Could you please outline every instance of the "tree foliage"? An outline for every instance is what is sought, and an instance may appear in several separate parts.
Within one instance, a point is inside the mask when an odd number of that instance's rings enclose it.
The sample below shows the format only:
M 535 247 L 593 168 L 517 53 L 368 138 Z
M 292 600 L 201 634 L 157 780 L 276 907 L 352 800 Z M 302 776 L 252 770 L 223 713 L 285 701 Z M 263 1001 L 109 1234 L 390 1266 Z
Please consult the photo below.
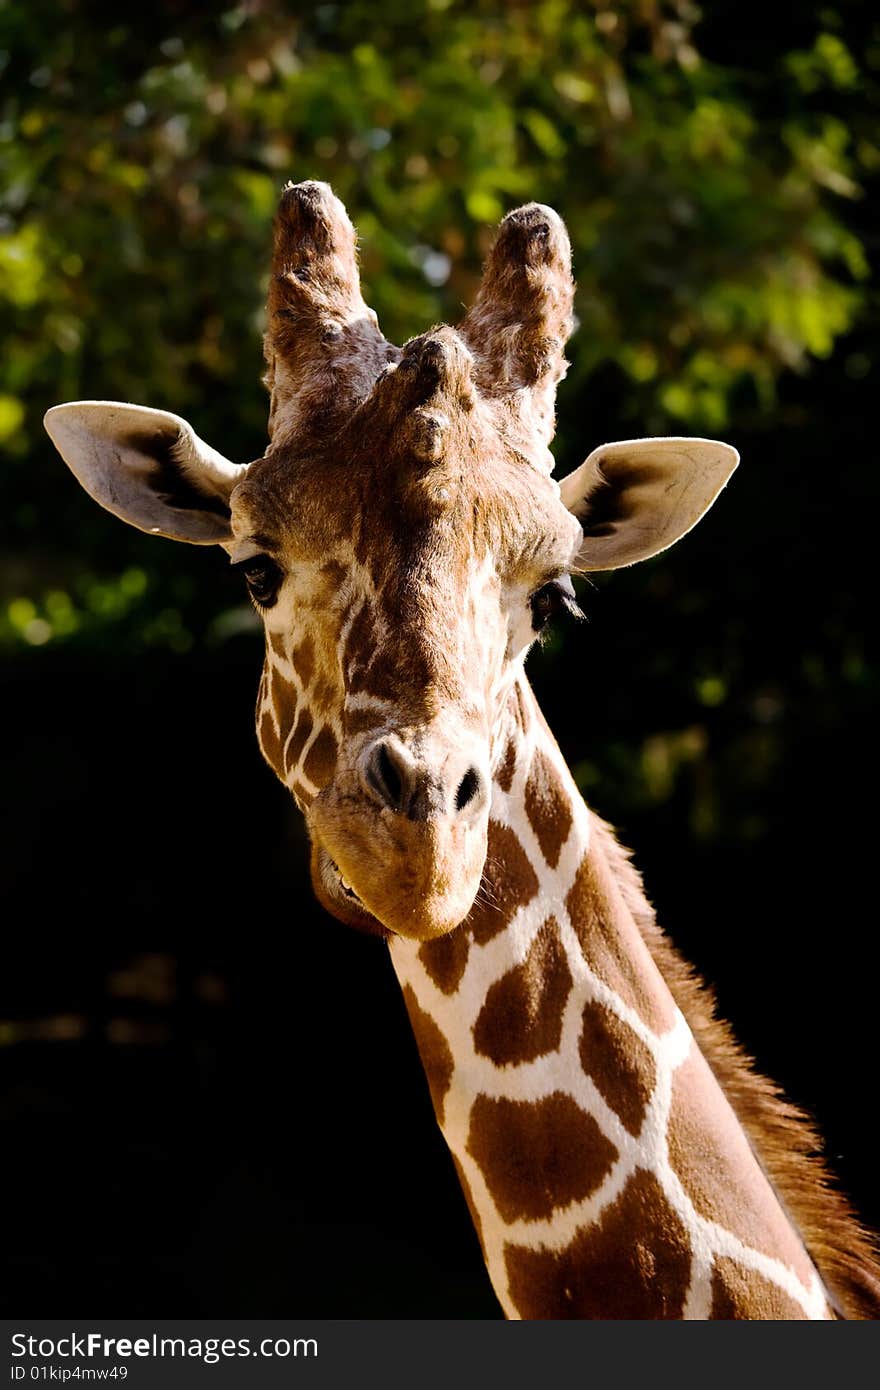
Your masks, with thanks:
M 856 137 L 847 116 L 864 108 L 865 75 L 839 30 L 839 17 L 823 9 L 805 46 L 774 53 L 766 72 L 747 72 L 701 53 L 699 14 L 689 0 L 620 0 L 616 3 L 384 0 L 300 7 L 269 0 L 227 8 L 166 1 L 129 16 L 116 5 L 59 0 L 0 7 L 6 85 L 1 132 L 4 171 L 0 223 L 0 288 L 6 301 L 0 410 L 7 520 L 13 522 L 5 632 L 34 642 L 106 632 L 185 646 L 216 610 L 179 555 L 155 554 L 101 524 L 62 476 L 39 423 L 48 404 L 79 397 L 132 399 L 192 415 L 201 433 L 238 458 L 261 453 L 266 406 L 259 383 L 260 327 L 270 221 L 282 181 L 314 176 L 332 181 L 360 226 L 365 286 L 389 336 L 401 340 L 439 319 L 456 319 L 473 290 L 492 226 L 511 205 L 535 197 L 557 206 L 571 229 L 579 288 L 572 376 L 562 399 L 561 457 L 570 466 L 592 442 L 578 428 L 594 382 L 612 383 L 622 433 L 724 431 L 744 410 L 772 410 L 778 374 L 827 355 L 859 310 L 867 268 L 863 244 L 846 213 L 880 155 L 867 134 Z
M 3 511 L 7 526 L 0 636 L 13 651 L 60 645 L 182 651 L 248 631 L 249 611 L 220 558 L 144 537 L 104 517 L 67 474 L 41 430 L 43 410 L 62 399 L 129 399 L 185 414 L 203 436 L 236 460 L 258 456 L 264 448 L 267 401 L 260 382 L 261 328 L 271 220 L 281 184 L 290 177 L 330 180 L 360 228 L 364 287 L 388 335 L 400 341 L 438 320 L 456 321 L 473 292 L 493 225 L 507 208 L 534 197 L 558 207 L 571 231 L 578 285 L 571 371 L 560 392 L 557 454 L 564 472 L 601 439 L 664 432 L 725 434 L 748 458 L 718 527 L 708 522 L 677 558 L 617 579 L 588 650 L 632 689 L 607 715 L 608 743 L 579 762 L 580 780 L 619 787 L 621 802 L 666 805 L 685 779 L 696 831 L 715 833 L 721 784 L 740 835 L 760 835 L 767 816 L 753 812 L 753 788 L 780 771 L 802 718 L 845 719 L 873 682 L 860 633 L 858 547 L 868 548 L 877 490 L 848 411 L 868 389 L 877 317 L 867 258 L 880 152 L 877 122 L 880 27 L 866 6 L 812 3 L 771 14 L 755 0 L 714 0 L 702 16 L 689 0 L 355 0 L 302 7 L 278 0 L 212 5 L 167 0 L 130 13 L 104 0 L 7 0 L 0 8 L 4 92 L 0 128 L 0 286 L 5 302 L 0 370 Z M 802 604 L 799 574 L 828 558 L 817 546 L 829 456 L 835 457 L 835 494 L 859 540 L 836 563 L 818 606 Z M 550 687 L 564 684 L 573 645 L 558 638 L 536 673 Z M 639 608 L 611 638 L 615 607 L 637 595 Z

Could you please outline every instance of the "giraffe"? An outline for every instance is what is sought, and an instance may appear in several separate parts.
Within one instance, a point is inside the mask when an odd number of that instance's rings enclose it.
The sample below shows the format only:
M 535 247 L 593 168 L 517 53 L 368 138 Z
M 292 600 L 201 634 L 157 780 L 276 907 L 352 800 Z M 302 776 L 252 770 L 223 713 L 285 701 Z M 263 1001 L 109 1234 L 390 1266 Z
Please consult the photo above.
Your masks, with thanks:
M 341 922 L 384 939 L 399 980 L 435 1107 L 501 1307 L 508 1318 L 818 1319 L 875 1317 L 880 1307 L 880 1274 L 870 1239 L 828 1177 L 810 1125 L 754 1067 L 715 1013 L 711 995 L 661 934 L 627 853 L 579 794 L 523 672 L 527 650 L 562 609 L 578 610 L 570 574 L 618 568 L 658 554 L 685 534 L 712 504 L 738 465 L 736 451 L 717 441 L 669 437 L 603 445 L 560 484 L 551 477 L 555 398 L 572 318 L 571 252 L 563 222 L 549 207 L 528 203 L 501 222 L 475 301 L 458 328 L 436 327 L 398 348 L 386 340 L 360 292 L 354 227 L 329 186 L 311 181 L 285 187 L 276 219 L 265 344 L 270 444 L 261 459 L 236 465 L 202 441 L 187 422 L 167 412 L 119 402 L 80 401 L 51 408 L 45 426 L 66 462 L 95 501 L 140 530 L 191 543 L 222 546 L 239 569 L 265 626 L 266 650 L 256 710 L 260 750 L 306 816 L 316 897 Z

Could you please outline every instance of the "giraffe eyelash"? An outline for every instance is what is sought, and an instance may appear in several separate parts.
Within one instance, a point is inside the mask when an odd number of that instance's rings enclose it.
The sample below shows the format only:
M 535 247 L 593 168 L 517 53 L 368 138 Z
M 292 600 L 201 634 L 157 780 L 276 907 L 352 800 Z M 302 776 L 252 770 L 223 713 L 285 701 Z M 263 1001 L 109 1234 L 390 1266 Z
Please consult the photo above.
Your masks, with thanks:
M 258 610 L 264 611 L 272 608 L 277 600 L 279 590 L 284 577 L 281 567 L 269 555 L 259 554 L 237 563 L 235 567 L 243 572 L 250 596 Z
M 582 619 L 586 616 L 578 605 L 570 575 L 564 574 L 546 583 L 532 594 L 529 601 L 532 617 L 533 630 L 539 635 L 545 633 L 553 619 L 564 610 L 577 619 Z

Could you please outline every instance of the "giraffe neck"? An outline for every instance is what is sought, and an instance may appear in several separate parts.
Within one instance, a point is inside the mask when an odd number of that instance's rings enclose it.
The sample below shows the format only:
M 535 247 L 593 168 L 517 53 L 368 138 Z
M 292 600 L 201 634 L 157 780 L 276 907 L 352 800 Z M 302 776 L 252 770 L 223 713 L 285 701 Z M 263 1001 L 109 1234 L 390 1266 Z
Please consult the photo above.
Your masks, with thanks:
M 448 937 L 423 944 L 395 937 L 390 949 L 426 1070 L 440 1127 L 449 1146 L 477 1229 L 491 1280 L 506 1314 L 514 1318 L 828 1318 L 824 1287 L 644 942 L 609 853 L 609 833 L 584 805 L 527 684 L 521 677 L 508 706 L 511 732 L 494 781 L 486 875 L 480 897 L 465 923 Z

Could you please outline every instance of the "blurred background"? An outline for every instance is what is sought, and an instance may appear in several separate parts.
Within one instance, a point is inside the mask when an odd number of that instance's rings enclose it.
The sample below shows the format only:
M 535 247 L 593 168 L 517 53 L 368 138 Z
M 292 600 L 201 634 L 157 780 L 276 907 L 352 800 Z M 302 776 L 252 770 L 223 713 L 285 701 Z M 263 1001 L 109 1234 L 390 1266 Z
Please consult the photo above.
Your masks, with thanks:
M 564 474 L 601 441 L 655 433 L 704 433 L 734 442 L 744 464 L 709 518 L 675 551 L 587 590 L 588 627 L 564 628 L 530 663 L 540 700 L 586 795 L 634 849 L 662 924 L 718 990 L 722 1007 L 759 1063 L 819 1119 L 841 1181 L 868 1220 L 879 1220 L 873 1151 L 878 949 L 873 911 L 874 562 L 879 473 L 869 420 L 877 398 L 880 21 L 871 3 L 654 0 L 363 0 L 315 5 L 165 1 L 130 9 L 98 0 L 7 0 L 0 4 L 0 429 L 3 542 L 0 614 L 5 718 L 0 1093 L 3 1140 L 5 1311 L 34 1315 L 498 1317 L 384 949 L 325 918 L 311 899 L 304 834 L 292 801 L 260 760 L 252 725 L 262 637 L 223 554 L 147 538 L 100 511 L 79 488 L 41 430 L 45 408 L 78 397 L 130 400 L 178 412 L 228 457 L 245 461 L 263 453 L 268 400 L 261 384 L 261 328 L 273 208 L 284 180 L 329 179 L 359 226 L 365 295 L 397 342 L 463 312 L 497 219 L 531 197 L 556 206 L 571 230 L 578 286 L 571 372 L 560 390 L 557 460 Z

